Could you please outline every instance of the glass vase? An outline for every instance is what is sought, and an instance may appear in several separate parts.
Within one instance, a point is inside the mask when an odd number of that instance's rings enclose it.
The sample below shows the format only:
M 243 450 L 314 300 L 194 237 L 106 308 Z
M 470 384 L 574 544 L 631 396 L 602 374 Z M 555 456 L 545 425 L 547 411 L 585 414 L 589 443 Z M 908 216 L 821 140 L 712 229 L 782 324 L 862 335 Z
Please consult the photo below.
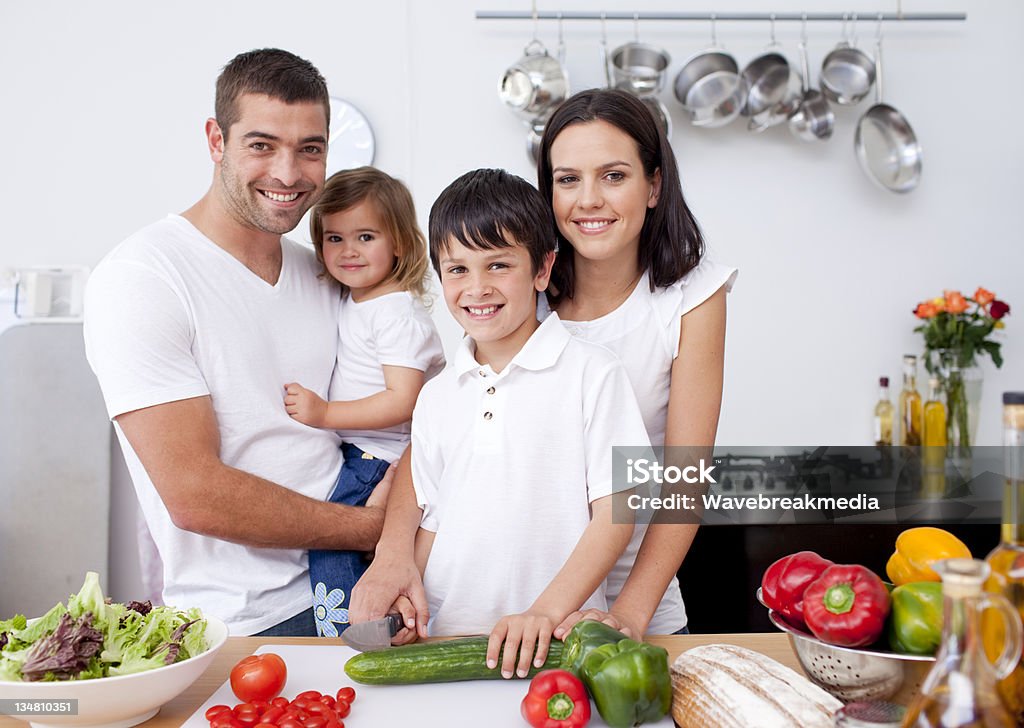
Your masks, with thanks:
M 957 349 L 936 349 L 929 352 L 927 369 L 939 378 L 946 398 L 947 414 L 947 438 L 948 456 L 955 465 L 970 464 L 972 449 L 976 439 L 983 381 L 980 368 L 965 357 L 962 351 Z

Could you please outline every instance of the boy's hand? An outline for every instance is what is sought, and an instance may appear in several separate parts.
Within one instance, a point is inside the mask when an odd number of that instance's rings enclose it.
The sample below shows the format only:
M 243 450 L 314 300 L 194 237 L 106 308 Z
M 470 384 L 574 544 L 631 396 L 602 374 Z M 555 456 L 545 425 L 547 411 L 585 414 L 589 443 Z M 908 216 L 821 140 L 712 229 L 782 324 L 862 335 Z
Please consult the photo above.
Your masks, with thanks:
M 391 644 L 395 646 L 411 643 L 416 641 L 418 637 L 416 626 L 416 611 L 408 597 L 402 595 L 398 597 L 389 610 L 389 613 L 398 613 L 402 615 L 405 625 L 391 640 Z
M 521 678 L 525 678 L 529 671 L 532 658 L 534 666 L 541 667 L 546 660 L 553 630 L 557 621 L 553 617 L 537 612 L 528 611 L 523 613 L 504 617 L 496 624 L 489 637 L 486 661 L 488 668 L 493 669 L 497 666 L 499 654 L 504 643 L 501 666 L 502 677 L 507 679 L 512 678 L 514 674 Z
M 287 413 L 295 420 L 312 427 L 323 427 L 327 411 L 327 402 L 312 391 L 296 383 L 285 384 L 285 393 L 284 402 Z

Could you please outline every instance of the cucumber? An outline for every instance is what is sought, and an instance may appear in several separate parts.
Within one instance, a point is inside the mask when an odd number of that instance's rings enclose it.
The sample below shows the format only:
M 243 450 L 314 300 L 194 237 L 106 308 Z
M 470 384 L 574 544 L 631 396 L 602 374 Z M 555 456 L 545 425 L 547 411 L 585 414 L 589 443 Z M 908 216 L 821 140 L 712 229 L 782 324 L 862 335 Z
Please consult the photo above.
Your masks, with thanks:
M 349 659 L 344 668 L 348 677 L 362 684 L 415 684 L 489 679 L 501 679 L 500 658 L 498 667 L 490 670 L 486 665 L 488 638 L 481 636 L 407 645 L 375 651 L 360 653 Z M 545 669 L 559 668 L 564 644 L 559 640 L 552 639 L 544 666 L 537 668 L 532 665 L 528 677 L 532 678 L 538 672 Z

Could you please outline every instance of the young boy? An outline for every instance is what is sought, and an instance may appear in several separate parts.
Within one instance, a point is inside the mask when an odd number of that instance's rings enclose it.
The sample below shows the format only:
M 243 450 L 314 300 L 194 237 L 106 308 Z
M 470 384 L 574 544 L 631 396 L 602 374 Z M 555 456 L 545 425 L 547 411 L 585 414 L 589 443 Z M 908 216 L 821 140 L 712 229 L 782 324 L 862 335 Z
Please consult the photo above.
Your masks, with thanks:
M 633 522 L 612 522 L 612 447 L 649 444 L 643 421 L 623 367 L 605 348 L 572 337 L 553 314 L 541 324 L 536 317 L 536 295 L 546 288 L 555 254 L 552 212 L 537 190 L 524 180 L 500 170 L 476 170 L 457 179 L 436 200 L 429 217 L 430 257 L 439 275 L 447 307 L 466 333 L 451 366 L 423 387 L 414 411 L 412 429 L 412 471 L 418 501 L 424 511 L 415 550 L 430 607 L 432 635 L 461 635 L 492 632 L 487 665 L 495 668 L 500 644 L 505 642 L 502 676 L 525 675 L 536 650 L 535 665 L 544 662 L 553 629 L 571 612 L 582 607 L 605 609 L 604 579 L 633 534 Z M 398 602 L 395 607 L 408 614 L 409 604 Z

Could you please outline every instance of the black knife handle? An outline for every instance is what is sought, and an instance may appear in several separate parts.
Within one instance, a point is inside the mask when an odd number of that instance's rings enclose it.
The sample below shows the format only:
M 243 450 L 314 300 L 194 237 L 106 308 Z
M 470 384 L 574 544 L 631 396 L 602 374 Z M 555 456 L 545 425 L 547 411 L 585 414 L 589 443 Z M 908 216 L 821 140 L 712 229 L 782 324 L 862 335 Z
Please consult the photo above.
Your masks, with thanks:
M 393 613 L 389 613 L 386 618 L 389 620 L 389 633 L 391 637 L 394 637 L 399 631 L 405 627 L 404 619 L 401 614 Z

